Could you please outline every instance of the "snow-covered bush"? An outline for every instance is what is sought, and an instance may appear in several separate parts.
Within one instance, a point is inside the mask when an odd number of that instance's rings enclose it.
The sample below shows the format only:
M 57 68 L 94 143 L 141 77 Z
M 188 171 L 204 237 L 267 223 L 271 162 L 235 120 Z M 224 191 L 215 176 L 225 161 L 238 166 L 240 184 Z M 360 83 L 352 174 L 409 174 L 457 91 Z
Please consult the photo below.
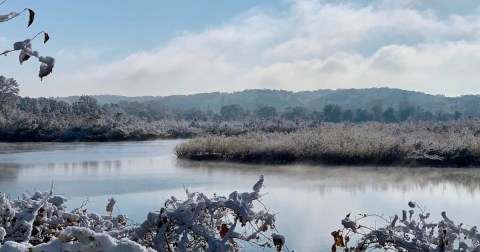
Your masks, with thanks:
M 43 193 L 37 192 L 30 196 L 25 194 L 20 198 L 11 200 L 0 192 L 0 251 L 70 251 L 233 251 L 237 251 L 246 245 L 282 250 L 285 244 L 285 239 L 282 235 L 275 233 L 275 215 L 265 210 L 256 211 L 255 207 L 263 206 L 260 201 L 260 191 L 263 186 L 264 179 L 262 175 L 250 192 L 232 192 L 228 197 L 220 196 L 207 197 L 204 193 L 186 191 L 187 199 L 182 200 L 172 197 L 165 201 L 160 211 L 148 213 L 146 220 L 139 225 L 127 225 L 127 215 L 111 215 L 116 202 L 114 198 L 109 199 L 106 209 L 107 215 L 89 213 L 82 207 L 67 211 L 66 205 L 67 199 L 59 195 L 54 195 L 52 191 Z
M 354 217 L 349 214 L 341 221 L 343 228 L 332 232 L 334 243 L 331 250 L 335 252 L 337 248 L 347 251 L 370 251 L 374 249 L 380 249 L 386 251 L 423 251 L 427 252 L 434 251 L 444 251 L 467 252 L 480 251 L 480 234 L 475 226 L 468 226 L 461 223 L 456 225 L 452 220 L 448 218 L 445 212 L 441 212 L 441 220 L 437 222 L 430 221 L 431 214 L 427 213 L 413 202 L 408 202 L 409 210 L 403 210 L 401 216 L 396 215 L 388 219 L 382 215 L 374 215 L 360 214 Z M 375 222 L 375 227 L 369 225 Z

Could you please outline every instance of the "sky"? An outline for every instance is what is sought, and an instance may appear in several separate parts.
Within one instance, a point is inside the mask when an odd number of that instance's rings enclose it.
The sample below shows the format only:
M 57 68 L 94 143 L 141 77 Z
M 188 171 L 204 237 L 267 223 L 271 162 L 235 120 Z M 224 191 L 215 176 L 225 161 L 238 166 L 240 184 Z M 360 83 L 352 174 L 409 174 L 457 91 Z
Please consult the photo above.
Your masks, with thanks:
M 46 45 L 40 40 L 34 40 L 33 47 L 43 55 L 55 57 L 56 64 L 52 74 L 41 81 L 37 76 L 39 63 L 31 59 L 22 65 L 18 64 L 18 52 L 0 58 L 0 75 L 16 78 L 20 86 L 20 95 L 34 97 L 111 94 L 130 96 L 188 94 L 219 91 L 228 92 L 250 89 L 280 89 L 294 91 L 355 88 L 388 87 L 452 96 L 480 94 L 480 3 L 476 0 L 350 0 L 188 0 L 167 1 L 163 0 L 76 0 L 7 0 L 0 8 L 0 15 L 30 7 L 36 12 L 35 23 L 27 29 L 28 16 L 24 15 L 0 24 L 0 51 L 11 49 L 14 42 L 24 40 L 43 30 L 49 33 L 51 39 Z

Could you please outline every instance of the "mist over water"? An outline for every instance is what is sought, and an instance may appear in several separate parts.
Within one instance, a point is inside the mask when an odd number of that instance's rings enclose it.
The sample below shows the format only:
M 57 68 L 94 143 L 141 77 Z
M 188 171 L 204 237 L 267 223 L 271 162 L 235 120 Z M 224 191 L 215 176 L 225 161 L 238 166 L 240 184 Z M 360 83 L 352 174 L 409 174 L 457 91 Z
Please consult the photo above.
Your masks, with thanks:
M 162 207 L 164 200 L 173 195 L 180 199 L 185 198 L 184 187 L 188 187 L 190 191 L 201 191 L 209 195 L 227 195 L 233 191 L 249 191 L 260 175 L 265 174 L 263 203 L 272 211 L 277 213 L 277 229 L 286 236 L 288 248 L 298 251 L 325 251 L 330 248 L 333 240 L 329 233 L 341 227 L 340 221 L 348 213 L 384 213 L 387 218 L 407 208 L 407 202 L 413 200 L 433 215 L 432 221 L 440 219 L 440 211 L 446 211 L 450 218 L 458 223 L 462 222 L 472 226 L 480 224 L 478 213 L 480 198 L 480 169 L 378 167 L 291 165 L 249 165 L 230 163 L 177 160 L 171 149 L 182 140 L 158 140 L 160 141 L 105 143 L 0 143 L 0 190 L 13 198 L 35 190 L 49 190 L 53 182 L 54 192 L 65 195 L 71 201 L 67 204 L 70 209 L 80 206 L 88 198 L 87 210 L 104 214 L 107 199 L 114 195 L 118 207 L 113 213 L 126 213 L 133 222 L 142 222 L 149 211 L 157 211 Z

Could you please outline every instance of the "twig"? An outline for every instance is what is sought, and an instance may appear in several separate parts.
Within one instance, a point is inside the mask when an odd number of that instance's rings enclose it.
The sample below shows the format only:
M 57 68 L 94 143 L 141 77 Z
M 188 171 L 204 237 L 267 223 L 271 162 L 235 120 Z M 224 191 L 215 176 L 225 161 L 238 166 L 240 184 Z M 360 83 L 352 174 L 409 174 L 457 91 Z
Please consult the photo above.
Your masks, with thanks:
M 47 33 L 44 31 L 42 31 L 38 33 L 31 39 L 33 41 L 37 36 L 43 33 Z
M 3 21 L 1 22 L 6 22 L 15 18 L 19 16 L 24 12 L 29 9 L 27 8 L 26 8 L 20 12 L 16 15 L 15 15 L 10 18 L 6 19 Z M 0 5 L 4 3 L 3 2 L 0 4 Z M 4 0 L 5 3 L 6 0 Z

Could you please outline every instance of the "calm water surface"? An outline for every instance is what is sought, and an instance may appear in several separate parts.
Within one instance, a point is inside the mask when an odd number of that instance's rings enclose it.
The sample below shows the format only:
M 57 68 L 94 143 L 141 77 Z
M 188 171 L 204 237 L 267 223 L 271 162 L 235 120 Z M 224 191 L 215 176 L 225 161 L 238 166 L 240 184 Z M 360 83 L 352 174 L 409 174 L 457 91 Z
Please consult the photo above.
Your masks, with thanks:
M 381 167 L 339 167 L 296 165 L 276 166 L 184 161 L 176 159 L 172 149 L 180 140 L 160 140 L 161 141 L 113 143 L 0 143 L 0 190 L 13 197 L 36 190 L 47 191 L 53 182 L 55 192 L 69 197 L 69 208 L 79 207 L 85 199 L 89 201 L 88 211 L 103 213 L 108 198 L 114 196 L 117 200 L 117 212 L 126 214 L 137 223 L 143 221 L 147 213 L 161 208 L 163 201 L 173 195 L 179 198 L 184 197 L 184 187 L 188 187 L 190 191 L 201 191 L 211 195 L 215 193 L 227 195 L 233 191 L 250 191 L 260 174 L 266 177 L 263 202 L 273 211 L 277 213 L 277 229 L 286 236 L 288 248 L 298 251 L 329 251 L 332 243 L 330 232 L 341 227 L 339 222 L 348 213 L 384 213 L 386 217 L 400 214 L 410 200 L 418 202 L 438 220 L 442 211 L 446 211 L 451 219 L 472 225 L 480 225 L 480 169 L 465 169 Z

